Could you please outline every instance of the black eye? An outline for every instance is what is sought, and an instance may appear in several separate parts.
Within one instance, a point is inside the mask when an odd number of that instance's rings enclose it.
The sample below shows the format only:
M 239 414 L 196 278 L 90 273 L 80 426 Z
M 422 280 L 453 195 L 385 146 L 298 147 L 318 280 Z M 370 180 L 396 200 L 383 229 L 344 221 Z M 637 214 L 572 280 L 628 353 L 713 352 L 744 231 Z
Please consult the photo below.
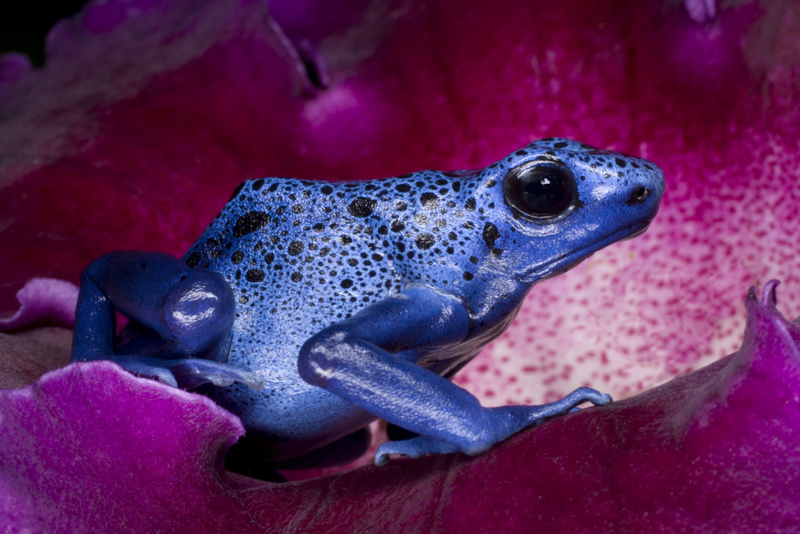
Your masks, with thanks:
M 557 162 L 537 162 L 533 164 L 524 164 L 509 171 L 504 181 L 503 187 L 506 203 L 516 212 L 524 218 L 531 220 L 547 220 L 557 218 L 567 214 L 573 209 L 576 196 L 576 189 L 574 177 L 568 168 Z

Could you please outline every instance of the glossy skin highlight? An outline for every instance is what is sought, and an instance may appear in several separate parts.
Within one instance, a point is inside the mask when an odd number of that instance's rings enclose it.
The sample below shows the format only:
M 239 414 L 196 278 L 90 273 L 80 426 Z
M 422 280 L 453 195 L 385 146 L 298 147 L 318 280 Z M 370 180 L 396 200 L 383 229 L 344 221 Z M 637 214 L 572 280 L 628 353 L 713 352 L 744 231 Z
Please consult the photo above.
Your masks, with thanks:
M 133 373 L 187 388 L 197 388 L 240 417 L 248 432 L 233 453 L 245 462 L 264 462 L 282 469 L 341 464 L 362 453 L 368 444 L 367 425 L 378 416 L 419 436 L 382 445 L 375 460 L 379 466 L 389 461 L 389 454 L 479 453 L 528 426 L 567 412 L 584 401 L 606 405 L 611 397 L 583 387 L 557 402 L 542 406 L 510 406 L 488 409 L 449 379 L 511 324 L 527 292 L 538 282 L 563 272 L 606 245 L 642 233 L 656 214 L 665 187 L 661 170 L 645 160 L 598 149 L 567 139 L 543 138 L 482 170 L 450 172 L 425 171 L 382 180 L 330 183 L 268 177 L 240 184 L 226 206 L 181 260 L 160 253 L 127 251 L 109 254 L 93 262 L 82 275 L 72 359 L 77 361 L 111 359 Z M 513 177 L 526 169 L 542 167 L 561 174 L 571 196 L 546 215 L 526 213 L 527 199 Z M 114 310 L 132 318 L 118 340 L 114 340 Z

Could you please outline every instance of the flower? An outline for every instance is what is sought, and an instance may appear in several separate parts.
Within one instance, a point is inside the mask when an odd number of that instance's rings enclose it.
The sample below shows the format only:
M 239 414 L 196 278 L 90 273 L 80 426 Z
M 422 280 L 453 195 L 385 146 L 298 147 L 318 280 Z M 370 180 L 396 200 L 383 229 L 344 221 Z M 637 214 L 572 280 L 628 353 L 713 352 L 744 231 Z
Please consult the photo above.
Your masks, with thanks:
M 77 363 L 50 373 L 27 388 L 0 390 L 4 433 L 0 439 L 0 517 L 19 531 L 74 532 L 88 531 L 251 532 L 485 532 L 488 525 L 500 532 L 528 532 L 534 527 L 548 532 L 647 531 L 690 531 L 715 532 L 786 531 L 800 522 L 796 498 L 800 485 L 800 460 L 796 445 L 800 436 L 800 327 L 785 320 L 775 308 L 775 282 L 768 283 L 761 301 L 751 292 L 746 304 L 750 316 L 741 350 L 700 370 L 621 402 L 564 416 L 519 434 L 476 458 L 452 454 L 396 461 L 384 467 L 369 466 L 339 474 L 286 484 L 262 483 L 222 469 L 222 454 L 244 431 L 238 419 L 208 399 L 126 373 L 110 362 Z
M 658 218 L 645 236 L 606 249 L 567 274 L 534 288 L 515 325 L 455 379 L 488 404 L 550 401 L 584 383 L 625 397 L 715 360 L 736 348 L 745 318 L 736 305 L 744 287 L 776 276 L 786 282 L 788 315 L 800 315 L 797 286 L 798 188 L 798 10 L 790 2 L 748 3 L 715 11 L 707 1 L 667 9 L 655 0 L 538 7 L 518 2 L 484 4 L 449 1 L 348 3 L 270 2 L 278 26 L 261 3 L 252 1 L 116 0 L 88 5 L 78 17 L 60 22 L 48 37 L 48 63 L 36 71 L 19 54 L 0 57 L 0 273 L 0 309 L 13 309 L 13 295 L 31 276 L 73 280 L 90 260 L 113 249 L 159 250 L 181 255 L 217 212 L 240 180 L 267 175 L 330 179 L 356 179 L 387 176 L 427 168 L 454 169 L 482 167 L 534 139 L 549 136 L 568 137 L 652 159 L 666 172 L 668 189 Z M 742 476 L 779 480 L 774 471 L 742 470 Z M 580 413 L 521 436 L 520 440 L 579 418 Z M 45 367 L 32 366 L 19 376 L 33 377 Z M 425 459 L 421 466 L 461 460 Z

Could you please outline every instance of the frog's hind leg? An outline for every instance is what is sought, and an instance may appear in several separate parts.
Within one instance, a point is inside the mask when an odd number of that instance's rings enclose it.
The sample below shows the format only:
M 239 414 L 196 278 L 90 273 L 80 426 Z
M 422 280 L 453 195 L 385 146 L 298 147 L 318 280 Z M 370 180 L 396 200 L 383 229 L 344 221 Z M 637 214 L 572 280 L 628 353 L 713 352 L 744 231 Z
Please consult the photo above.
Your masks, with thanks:
M 72 361 L 111 360 L 137 375 L 156 379 L 167 384 L 190 388 L 209 382 L 219 385 L 231 385 L 235 380 L 256 388 L 259 381 L 250 371 L 226 364 L 235 313 L 235 303 L 232 290 L 222 276 L 215 272 L 188 268 L 178 258 L 158 252 L 119 251 L 105 255 L 90 264 L 81 275 L 72 352 Z M 115 346 L 115 310 L 132 319 L 126 330 L 123 343 Z

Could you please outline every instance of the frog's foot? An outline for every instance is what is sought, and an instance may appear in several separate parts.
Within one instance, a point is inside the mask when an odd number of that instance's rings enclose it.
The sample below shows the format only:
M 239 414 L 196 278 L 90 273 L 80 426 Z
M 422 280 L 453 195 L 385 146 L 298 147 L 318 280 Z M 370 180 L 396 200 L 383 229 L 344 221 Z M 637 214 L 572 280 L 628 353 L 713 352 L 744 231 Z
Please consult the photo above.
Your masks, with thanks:
M 476 439 L 459 439 L 459 444 L 451 444 L 434 438 L 422 436 L 406 440 L 385 443 L 379 447 L 375 462 L 377 466 L 386 465 L 390 460 L 389 454 L 403 454 L 414 458 L 429 454 L 441 454 L 460 452 L 473 456 L 483 452 L 527 427 L 539 425 L 552 418 L 577 411 L 580 404 L 588 402 L 598 406 L 609 404 L 612 400 L 611 396 L 586 387 L 581 387 L 556 402 L 538 406 L 506 406 L 484 409 L 481 416 L 474 423 Z M 485 431 L 479 432 L 482 427 Z
M 391 460 L 390 455 L 395 454 L 405 455 L 413 458 L 417 458 L 429 454 L 444 454 L 456 452 L 461 452 L 458 447 L 437 439 L 424 436 L 418 436 L 418 437 L 406 440 L 385 442 L 380 446 L 376 454 L 375 465 L 380 467 L 386 465 Z
M 242 367 L 199 358 L 166 359 L 138 356 L 112 356 L 107 358 L 137 376 L 154 379 L 162 383 L 183 389 L 192 389 L 204 384 L 209 383 L 219 387 L 226 387 L 238 382 L 246 385 L 251 389 L 259 392 L 263 387 L 263 383 L 254 372 Z

